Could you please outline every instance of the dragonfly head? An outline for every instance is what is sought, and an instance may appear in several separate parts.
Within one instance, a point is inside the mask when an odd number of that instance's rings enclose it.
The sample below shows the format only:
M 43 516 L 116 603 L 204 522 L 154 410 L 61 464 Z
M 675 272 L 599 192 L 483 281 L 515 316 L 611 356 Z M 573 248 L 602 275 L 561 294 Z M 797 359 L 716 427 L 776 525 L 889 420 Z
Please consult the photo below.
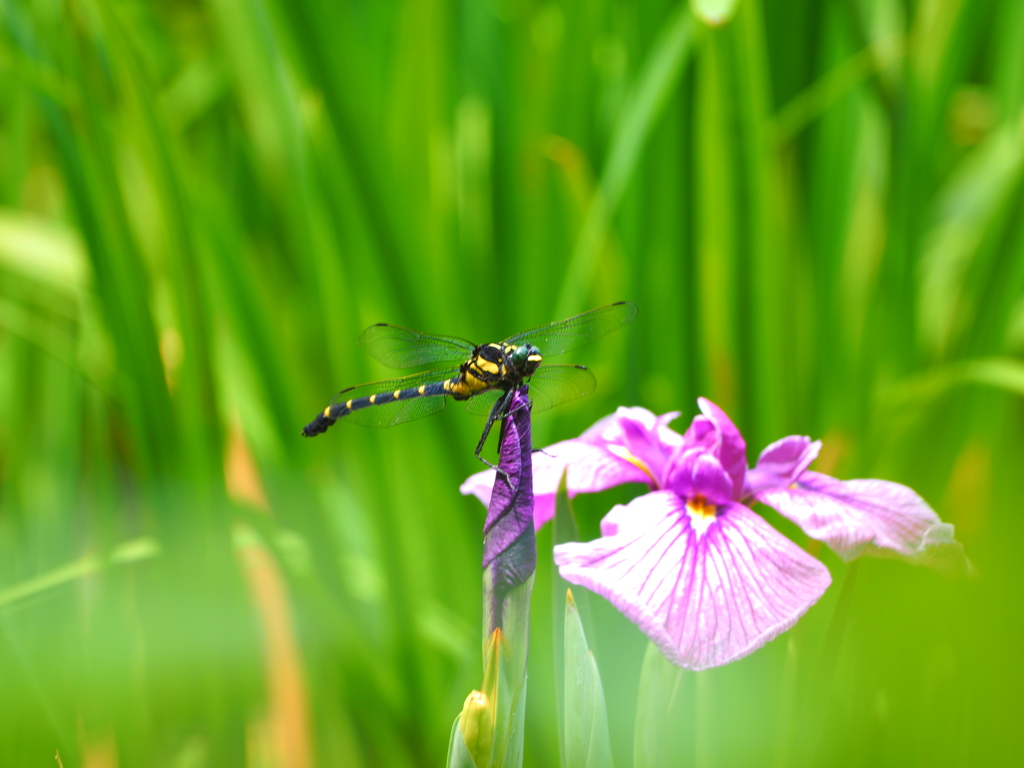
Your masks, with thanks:
M 536 370 L 542 361 L 542 357 L 538 348 L 530 344 L 527 344 L 516 347 L 510 356 L 513 366 L 520 375 L 527 376 L 532 375 Z

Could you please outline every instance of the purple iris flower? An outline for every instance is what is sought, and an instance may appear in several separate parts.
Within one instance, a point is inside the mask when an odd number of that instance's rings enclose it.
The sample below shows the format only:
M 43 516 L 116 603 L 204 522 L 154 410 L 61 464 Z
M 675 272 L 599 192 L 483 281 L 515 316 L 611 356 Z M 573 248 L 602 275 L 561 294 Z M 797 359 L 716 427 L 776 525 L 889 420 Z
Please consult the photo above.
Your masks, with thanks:
M 643 408 L 623 408 L 596 423 L 579 438 L 562 442 L 534 454 L 536 528 L 553 515 L 554 495 L 564 471 L 569 495 L 602 490 L 625 482 L 644 482 L 651 491 L 611 510 L 602 521 L 600 539 L 556 546 L 555 559 L 562 577 L 604 596 L 637 624 L 674 664 L 697 670 L 724 664 L 747 655 L 792 626 L 832 582 L 826 566 L 786 538 L 746 506 L 756 500 L 773 507 L 847 560 L 862 554 L 887 555 L 947 568 L 970 569 L 960 546 L 952 539 L 952 531 L 918 495 L 904 486 L 880 480 L 840 481 L 807 469 L 822 445 L 802 436 L 789 436 L 765 448 L 753 469 L 748 470 L 745 441 L 725 412 L 701 397 L 700 411 L 683 436 L 667 426 L 679 413 L 656 416 Z M 488 472 L 469 477 L 461 490 L 488 501 Z

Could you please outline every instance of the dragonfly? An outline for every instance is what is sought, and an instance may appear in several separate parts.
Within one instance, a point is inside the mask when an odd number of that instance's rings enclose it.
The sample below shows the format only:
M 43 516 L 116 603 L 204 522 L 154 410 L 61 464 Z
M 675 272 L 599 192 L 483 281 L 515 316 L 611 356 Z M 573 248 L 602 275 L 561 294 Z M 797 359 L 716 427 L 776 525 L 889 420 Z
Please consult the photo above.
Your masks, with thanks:
M 478 345 L 459 337 L 422 333 L 398 325 L 379 323 L 366 328 L 358 338 L 358 345 L 386 367 L 399 369 L 430 365 L 449 366 L 393 379 L 368 383 L 344 389 L 300 432 L 305 438 L 320 435 L 338 421 L 385 428 L 424 417 L 444 409 L 448 399 L 467 402 L 468 411 L 488 418 L 474 455 L 487 466 L 497 468 L 481 454 L 493 424 L 508 415 L 513 393 L 522 383 L 528 383 L 532 410 L 536 413 L 587 395 L 596 388 L 596 377 L 584 365 L 542 364 L 545 358 L 557 356 L 589 343 L 632 321 L 638 312 L 634 304 L 624 301 L 606 305 L 568 318 L 518 333 L 499 342 Z

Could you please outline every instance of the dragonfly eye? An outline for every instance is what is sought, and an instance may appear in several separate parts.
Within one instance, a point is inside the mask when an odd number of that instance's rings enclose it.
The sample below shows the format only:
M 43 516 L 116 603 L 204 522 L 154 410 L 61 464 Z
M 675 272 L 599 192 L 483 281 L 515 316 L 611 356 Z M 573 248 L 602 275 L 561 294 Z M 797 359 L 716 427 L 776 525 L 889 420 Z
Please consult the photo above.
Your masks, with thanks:
M 516 369 L 529 375 L 538 367 L 542 359 L 539 351 L 535 346 L 528 344 L 517 347 L 510 357 Z

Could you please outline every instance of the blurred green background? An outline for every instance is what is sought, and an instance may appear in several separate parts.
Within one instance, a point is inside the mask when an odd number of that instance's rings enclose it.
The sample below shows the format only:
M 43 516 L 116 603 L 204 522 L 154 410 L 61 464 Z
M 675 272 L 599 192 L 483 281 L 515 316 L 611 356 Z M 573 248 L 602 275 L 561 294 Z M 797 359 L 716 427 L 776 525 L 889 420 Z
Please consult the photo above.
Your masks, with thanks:
M 678 2 L 606 0 L 223 0 L 146 3 L 123 0 L 0 0 L 0 765 L 89 766 L 425 766 L 442 764 L 452 721 L 480 677 L 480 504 L 458 494 L 482 423 L 459 408 L 387 431 L 342 426 L 313 441 L 298 433 L 339 388 L 387 374 L 354 345 L 360 329 L 379 320 L 485 341 L 621 298 L 639 305 L 637 322 L 567 360 L 592 365 L 600 381 L 596 394 L 535 419 L 536 445 L 568 438 L 622 403 L 683 412 L 683 430 L 701 393 L 721 404 L 746 433 L 752 459 L 767 442 L 795 432 L 825 439 L 820 469 L 842 477 L 880 477 L 913 485 L 954 525 L 981 578 L 951 585 L 927 570 L 874 559 L 850 568 L 823 551 L 836 583 L 795 630 L 737 664 L 682 678 L 672 724 L 688 765 L 1006 765 L 1024 762 L 1020 470 L 1024 446 L 1024 4 L 1016 0 L 741 0 L 731 22 L 711 29 Z M 617 765 L 630 766 L 637 681 L 646 639 L 597 598 L 590 641 L 604 677 Z M 552 670 L 550 532 L 542 532 L 535 602 L 525 764 L 558 765 Z M 584 534 L 594 536 L 601 515 L 635 488 L 578 500 Z M 762 508 L 772 522 L 803 545 L 799 531 Z

